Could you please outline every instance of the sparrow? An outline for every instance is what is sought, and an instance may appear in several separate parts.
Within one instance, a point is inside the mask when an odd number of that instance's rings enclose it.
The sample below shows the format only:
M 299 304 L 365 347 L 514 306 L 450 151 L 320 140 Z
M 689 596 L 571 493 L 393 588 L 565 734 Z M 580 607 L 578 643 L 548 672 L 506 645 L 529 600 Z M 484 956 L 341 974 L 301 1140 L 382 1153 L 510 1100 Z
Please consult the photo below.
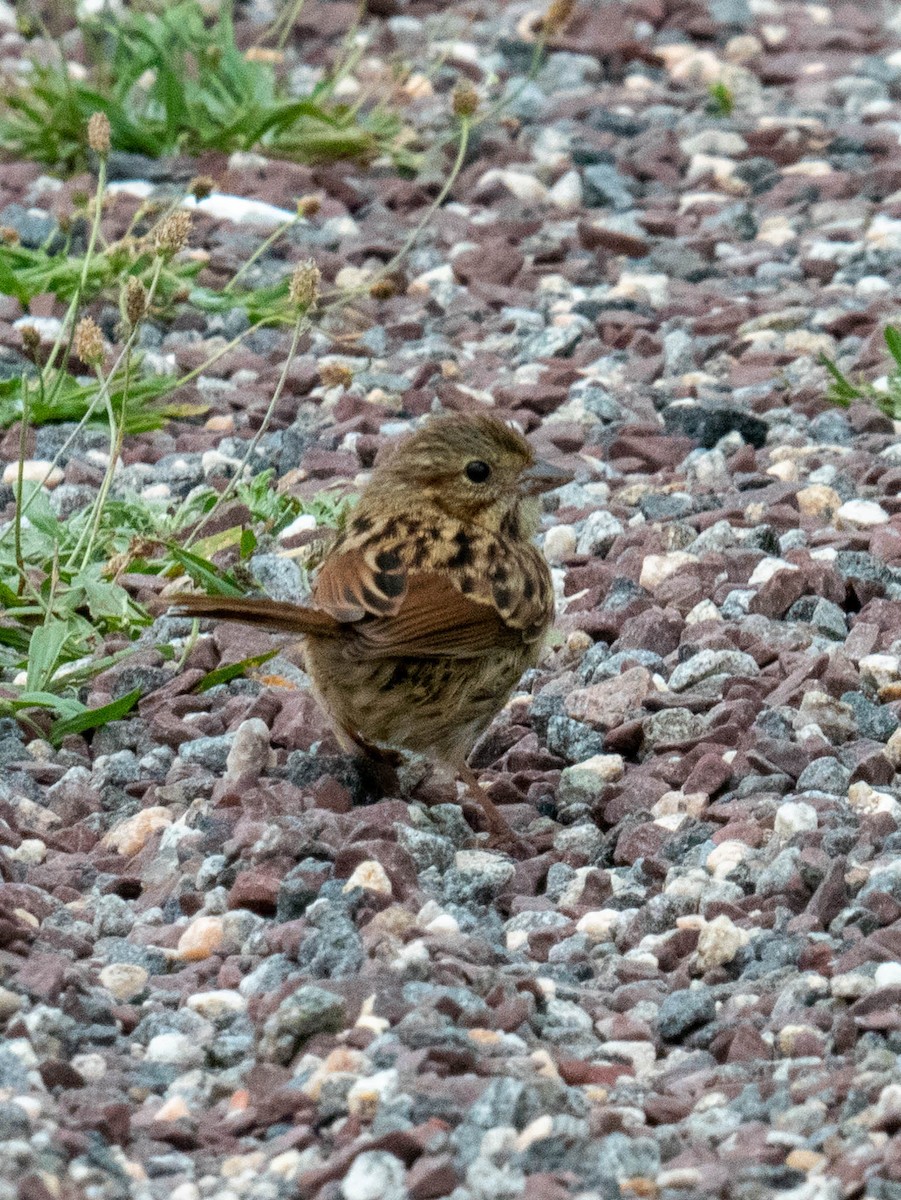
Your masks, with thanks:
M 448 414 L 429 418 L 375 468 L 350 517 L 319 568 L 308 607 L 276 600 L 181 594 L 168 598 L 179 614 L 238 622 L 303 636 L 306 666 L 317 696 L 344 748 L 381 762 L 399 761 L 398 751 L 414 752 L 454 771 L 480 805 L 492 834 L 507 837 L 512 831 L 466 762 L 471 748 L 506 701 L 524 672 L 536 664 L 555 612 L 550 568 L 533 541 L 539 526 L 540 494 L 572 479 L 572 473 L 537 459 L 523 435 L 493 415 Z

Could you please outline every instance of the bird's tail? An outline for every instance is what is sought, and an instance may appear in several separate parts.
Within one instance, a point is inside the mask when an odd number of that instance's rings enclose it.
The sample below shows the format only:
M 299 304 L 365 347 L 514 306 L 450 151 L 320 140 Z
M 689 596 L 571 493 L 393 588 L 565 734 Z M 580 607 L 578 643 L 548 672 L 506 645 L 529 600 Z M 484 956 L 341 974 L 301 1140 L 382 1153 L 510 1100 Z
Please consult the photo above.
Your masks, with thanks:
M 192 616 L 223 621 L 232 621 L 287 633 L 325 637 L 338 637 L 342 630 L 341 624 L 328 614 L 319 610 L 291 603 L 262 598 L 212 596 L 192 593 L 179 593 L 158 602 L 154 607 L 160 610 L 171 609 L 174 615 Z

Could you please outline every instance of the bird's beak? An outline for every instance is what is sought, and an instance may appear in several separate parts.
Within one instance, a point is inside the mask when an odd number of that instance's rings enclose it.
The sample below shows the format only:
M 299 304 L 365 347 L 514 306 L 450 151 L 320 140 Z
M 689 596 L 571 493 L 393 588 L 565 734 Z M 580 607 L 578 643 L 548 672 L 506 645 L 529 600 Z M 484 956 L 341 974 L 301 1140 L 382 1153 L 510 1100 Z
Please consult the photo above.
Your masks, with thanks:
M 543 460 L 538 460 L 529 467 L 520 473 L 518 483 L 521 494 L 525 496 L 537 495 L 561 486 L 572 481 L 575 477 L 573 472 L 553 465 Z

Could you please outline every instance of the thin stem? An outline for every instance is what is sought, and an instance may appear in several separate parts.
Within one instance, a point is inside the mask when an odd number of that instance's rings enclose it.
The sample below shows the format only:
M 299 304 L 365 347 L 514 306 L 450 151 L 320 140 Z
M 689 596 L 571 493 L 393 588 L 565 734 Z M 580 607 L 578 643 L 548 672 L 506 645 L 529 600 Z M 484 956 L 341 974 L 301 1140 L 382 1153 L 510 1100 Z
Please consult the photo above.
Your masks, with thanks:
M 109 373 L 104 377 L 98 368 L 97 372 L 99 385 L 98 394 L 91 406 L 95 408 L 101 399 L 106 403 L 110 425 L 110 457 L 101 487 L 94 502 L 91 521 L 84 527 L 68 560 L 70 566 L 81 555 L 82 569 L 88 564 L 108 493 L 115 474 L 118 455 L 124 433 L 124 425 L 117 423 L 111 397 L 111 385 L 121 365 L 126 363 L 126 386 L 128 365 L 139 326 L 137 323 L 131 330 L 121 352 Z M 150 307 L 159 279 L 163 264 L 162 256 L 155 260 L 153 275 L 147 292 L 146 309 Z M 123 394 L 123 416 L 128 395 Z M 82 555 L 82 545 L 87 534 L 87 545 Z
M 106 185 L 107 167 L 106 157 L 102 156 L 100 160 L 97 185 L 95 195 L 93 219 L 78 289 L 79 296 L 84 293 L 86 287 L 90 265 L 99 232 L 102 213 L 102 203 Z
M 106 501 L 114 478 L 124 439 L 125 429 L 125 419 L 128 396 L 130 354 L 126 358 L 124 367 L 125 381 L 123 392 L 121 413 L 117 419 L 110 394 L 107 388 L 107 404 L 111 430 L 110 460 L 94 505 L 93 518 L 90 532 L 81 562 L 81 570 L 85 569 L 89 564 L 105 508 Z
M 273 413 L 284 389 L 289 369 L 294 359 L 301 334 L 308 323 L 307 312 L 298 315 L 293 331 L 291 343 L 276 386 L 260 426 L 249 443 L 246 451 L 236 471 L 216 500 L 213 506 L 201 520 L 183 544 L 186 550 L 196 541 L 201 531 L 206 527 L 215 513 L 233 492 L 237 483 L 241 478 L 269 424 Z
M 270 247 L 276 241 L 291 229 L 300 220 L 299 213 L 295 215 L 277 227 L 269 237 L 265 240 L 241 266 L 231 280 L 225 286 L 223 290 L 225 294 L 231 293 L 237 282 Z
M 286 45 L 291 32 L 304 6 L 305 0 L 295 0 L 291 10 L 288 10 L 288 15 L 282 20 L 282 28 L 276 43 L 276 47 L 278 51 L 283 51 Z
M 22 503 L 24 487 L 24 464 L 26 455 L 29 408 L 29 395 L 27 379 L 23 371 L 21 379 L 22 401 L 22 412 L 20 430 L 18 466 L 16 485 L 16 509 L 14 523 L 15 558 L 19 575 L 17 594 L 22 596 L 26 583 L 26 571 L 21 541 L 21 531 L 23 515 Z
M 365 288 L 352 289 L 351 294 L 355 291 L 369 290 L 371 286 L 391 273 L 403 260 L 413 247 L 421 234 L 445 200 L 456 182 L 464 163 L 468 147 L 470 131 L 472 126 L 469 116 L 460 118 L 460 134 L 456 158 L 442 187 L 420 220 L 409 233 L 398 251 L 371 277 L 366 281 Z M 328 307 L 333 307 L 345 298 L 346 292 L 332 301 Z

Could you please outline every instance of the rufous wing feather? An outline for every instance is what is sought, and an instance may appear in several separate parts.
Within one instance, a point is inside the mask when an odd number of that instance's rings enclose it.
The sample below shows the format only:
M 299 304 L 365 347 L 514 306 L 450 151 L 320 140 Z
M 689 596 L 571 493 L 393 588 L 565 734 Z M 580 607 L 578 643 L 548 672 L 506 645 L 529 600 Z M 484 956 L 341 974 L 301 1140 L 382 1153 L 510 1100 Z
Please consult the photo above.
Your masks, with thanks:
M 354 628 L 358 657 L 368 659 L 410 657 L 478 658 L 503 648 L 523 645 L 523 633 L 508 626 L 492 606 L 476 602 L 463 595 L 446 576 L 432 572 L 410 574 L 402 605 L 394 615 L 364 621 Z
M 368 615 L 377 617 L 391 615 L 399 611 L 406 595 L 407 578 L 397 551 L 374 548 L 365 551 L 359 548 L 331 554 L 321 566 L 313 590 L 313 601 L 316 606 L 343 622 L 357 621 Z

